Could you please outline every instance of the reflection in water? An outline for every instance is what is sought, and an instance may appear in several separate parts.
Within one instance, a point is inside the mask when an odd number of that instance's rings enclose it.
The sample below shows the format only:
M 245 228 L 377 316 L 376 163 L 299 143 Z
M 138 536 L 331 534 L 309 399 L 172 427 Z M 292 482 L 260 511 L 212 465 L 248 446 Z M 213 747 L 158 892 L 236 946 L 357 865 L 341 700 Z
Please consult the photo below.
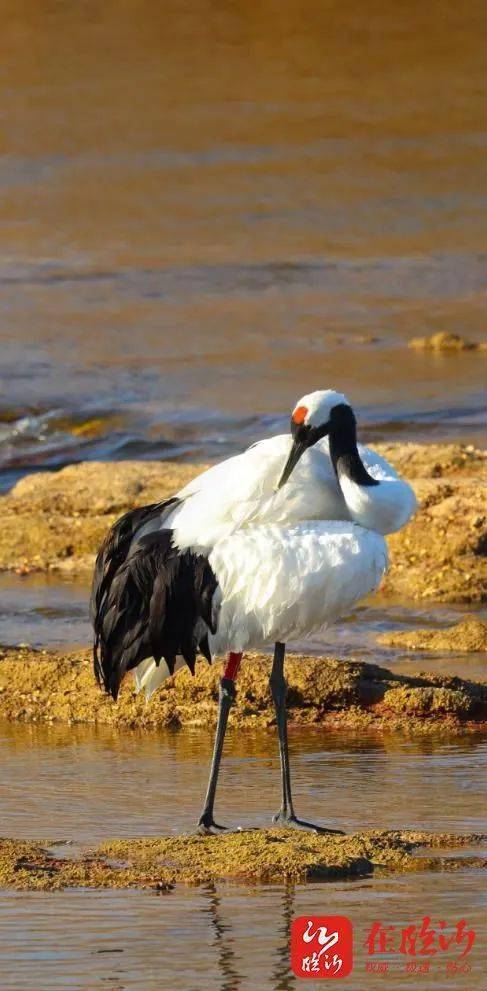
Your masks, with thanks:
M 209 885 L 204 889 L 208 899 L 208 906 L 207 910 L 214 934 L 214 939 L 212 945 L 216 951 L 216 958 L 221 977 L 221 991 L 236 991 L 240 987 L 240 983 L 233 944 L 232 926 L 224 920 L 221 910 L 222 899 L 218 892 L 216 885 Z
M 122 991 L 194 991 L 297 991 L 301 984 L 289 971 L 289 925 L 297 915 L 344 914 L 354 922 L 355 971 L 342 985 L 347 991 L 382 990 L 389 978 L 365 972 L 364 939 L 374 918 L 399 927 L 420 922 L 427 913 L 435 926 L 441 918 L 453 925 L 462 917 L 479 933 L 471 957 L 471 977 L 448 975 L 448 987 L 456 991 L 480 987 L 487 962 L 485 943 L 481 938 L 484 909 L 481 871 L 462 868 L 453 874 L 429 873 L 378 877 L 365 881 L 252 886 L 221 884 L 202 888 L 178 887 L 167 897 L 140 891 L 31 893 L 0 893 L 0 967 L 3 991 L 24 991 L 28 986 L 44 991 L 115 989 Z M 390 986 L 412 991 L 419 986 L 417 975 L 405 973 L 404 958 L 389 954 Z M 445 961 L 433 960 L 431 974 L 421 976 L 421 987 L 429 991 L 446 985 Z
M 232 923 L 231 906 L 225 905 L 225 898 L 220 887 L 216 885 L 209 885 L 202 888 L 202 898 L 208 903 L 204 911 L 208 914 L 214 934 L 212 946 L 215 950 L 214 960 L 217 965 L 221 980 L 218 991 L 238 991 L 243 985 L 245 979 L 241 969 L 235 947 L 235 931 Z M 289 951 L 291 922 L 295 914 L 295 883 L 285 882 L 276 893 L 275 906 L 276 913 L 273 920 L 275 928 L 275 944 L 268 963 L 268 971 L 273 963 L 270 979 L 273 991 L 291 991 L 294 983 L 290 968 L 290 956 Z M 255 899 L 250 893 L 249 898 L 251 905 Z
M 289 955 L 291 923 L 295 913 L 294 909 L 295 897 L 295 885 L 291 882 L 286 882 L 282 889 L 282 906 L 279 921 L 279 925 L 276 929 L 277 945 L 275 952 L 276 963 L 272 975 L 273 985 L 277 991 L 290 991 L 293 983 L 291 976 Z

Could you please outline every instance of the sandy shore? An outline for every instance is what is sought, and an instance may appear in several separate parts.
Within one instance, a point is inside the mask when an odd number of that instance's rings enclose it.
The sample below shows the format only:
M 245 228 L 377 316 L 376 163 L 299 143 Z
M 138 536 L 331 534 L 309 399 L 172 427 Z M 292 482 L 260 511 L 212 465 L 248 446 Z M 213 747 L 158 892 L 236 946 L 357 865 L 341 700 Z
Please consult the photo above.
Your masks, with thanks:
M 487 728 L 487 686 L 460 678 L 427 674 L 414 676 L 398 675 L 378 666 L 361 662 L 289 655 L 286 667 L 288 682 L 288 708 L 291 725 L 413 734 L 422 733 L 465 733 Z M 198 726 L 213 727 L 216 721 L 220 663 L 211 666 L 199 659 L 194 677 L 186 670 L 179 672 L 156 692 L 149 705 L 143 695 L 135 695 L 132 676 L 126 678 L 117 703 L 102 693 L 94 679 L 88 653 L 58 654 L 21 649 L 2 651 L 0 657 L 0 717 L 27 722 L 47 722 L 82 723 L 144 728 Z M 230 726 L 267 727 L 274 724 L 274 713 L 269 688 L 270 658 L 260 654 L 247 654 L 239 674 L 237 702 L 230 715 Z
M 475 603 L 485 599 L 487 584 L 487 521 L 485 491 L 487 460 L 486 453 L 464 445 L 381 444 L 376 446 L 414 486 L 421 506 L 415 518 L 404 530 L 390 538 L 391 566 L 382 587 L 383 596 L 397 595 L 405 599 L 428 599 L 443 602 Z M 33 571 L 56 571 L 89 575 L 97 548 L 111 523 L 128 509 L 169 497 L 205 466 L 200 465 L 142 462 L 101 463 L 85 462 L 59 471 L 27 476 L 18 482 L 12 491 L 0 499 L 4 523 L 0 537 L 0 570 L 13 570 L 21 574 Z
M 453 870 L 460 867 L 481 865 L 476 856 L 456 858 L 434 855 L 415 859 L 414 852 L 419 846 L 436 849 L 479 844 L 485 838 L 476 834 L 462 835 L 408 831 L 376 831 L 346 835 L 319 835 L 288 830 L 272 829 L 229 833 L 218 837 L 191 835 L 176 837 L 109 841 L 79 857 L 64 859 L 51 853 L 47 842 L 0 839 L 0 887 L 21 890 L 57 890 L 65 888 L 153 888 L 159 891 L 170 891 L 176 882 L 196 884 L 227 878 L 243 881 L 278 881 L 287 879 L 299 882 L 314 879 L 369 876 L 373 873 L 406 872 L 429 869 Z

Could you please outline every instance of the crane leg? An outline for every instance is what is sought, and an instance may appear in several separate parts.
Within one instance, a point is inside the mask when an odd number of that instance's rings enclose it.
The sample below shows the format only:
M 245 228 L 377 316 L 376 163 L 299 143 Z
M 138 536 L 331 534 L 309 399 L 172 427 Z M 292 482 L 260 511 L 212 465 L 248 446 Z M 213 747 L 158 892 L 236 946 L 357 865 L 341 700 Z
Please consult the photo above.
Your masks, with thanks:
M 197 829 L 200 833 L 209 834 L 219 830 L 224 830 L 228 827 L 217 824 L 214 820 L 214 805 L 218 778 L 229 712 L 236 698 L 235 681 L 242 658 L 242 653 L 230 653 L 220 682 L 219 693 L 219 709 L 217 726 L 210 773 L 203 811 L 198 821 Z
M 281 771 L 282 798 L 280 811 L 274 816 L 273 821 L 284 826 L 313 831 L 317 833 L 342 833 L 341 830 L 332 829 L 317 825 L 297 818 L 293 807 L 288 746 L 286 702 L 287 686 L 284 675 L 285 644 L 276 641 L 273 662 L 270 678 L 270 686 L 274 703 L 278 731 Z

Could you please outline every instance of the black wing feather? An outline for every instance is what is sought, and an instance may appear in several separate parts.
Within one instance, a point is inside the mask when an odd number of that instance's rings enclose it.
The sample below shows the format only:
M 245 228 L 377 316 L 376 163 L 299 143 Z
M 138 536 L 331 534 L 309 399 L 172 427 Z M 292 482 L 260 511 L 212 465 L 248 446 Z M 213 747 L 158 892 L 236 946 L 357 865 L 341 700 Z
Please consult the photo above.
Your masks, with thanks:
M 135 667 L 145 658 L 152 657 L 158 662 L 163 657 L 172 673 L 178 655 L 183 657 L 193 673 L 198 650 L 211 661 L 207 633 L 201 634 L 201 619 L 211 632 L 215 632 L 212 623 L 212 601 L 217 582 L 207 558 L 189 550 L 181 551 L 174 546 L 172 530 L 160 528 L 167 511 L 177 503 L 177 498 L 164 503 L 154 504 L 125 514 L 110 530 L 98 554 L 95 567 L 90 605 L 90 611 L 95 634 L 93 655 L 95 675 L 106 691 L 116 698 L 125 673 Z M 154 530 L 137 539 L 137 534 L 144 525 L 154 520 Z

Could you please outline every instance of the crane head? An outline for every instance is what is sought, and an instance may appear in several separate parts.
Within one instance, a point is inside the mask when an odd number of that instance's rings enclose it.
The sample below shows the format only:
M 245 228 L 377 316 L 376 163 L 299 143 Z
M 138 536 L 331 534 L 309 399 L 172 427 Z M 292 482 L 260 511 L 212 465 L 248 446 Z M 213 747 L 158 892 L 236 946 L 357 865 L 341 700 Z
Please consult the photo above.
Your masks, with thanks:
M 330 427 L 334 410 L 339 407 L 351 409 L 345 396 L 332 390 L 320 390 L 304 396 L 300 399 L 296 405 L 291 416 L 291 432 L 293 440 L 291 450 L 278 484 L 279 490 L 289 478 L 293 470 L 306 450 L 330 432 Z

